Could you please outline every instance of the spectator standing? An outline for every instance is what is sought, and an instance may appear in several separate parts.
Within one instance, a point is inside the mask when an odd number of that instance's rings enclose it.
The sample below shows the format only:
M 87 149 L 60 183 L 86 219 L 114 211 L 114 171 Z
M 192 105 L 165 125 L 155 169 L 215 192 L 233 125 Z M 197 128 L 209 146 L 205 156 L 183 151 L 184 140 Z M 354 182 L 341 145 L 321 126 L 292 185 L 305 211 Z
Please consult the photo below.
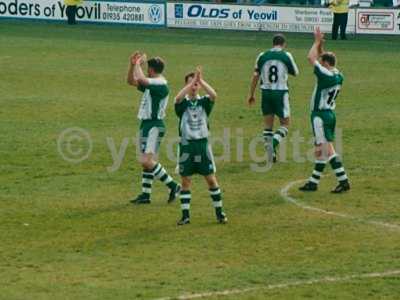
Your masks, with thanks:
M 77 6 L 81 4 L 84 1 L 80 0 L 64 0 L 64 2 L 66 6 L 66 14 L 69 26 L 70 25 L 74 25 L 76 24 L 76 20 Z
M 348 20 L 349 4 L 349 0 L 333 0 L 329 2 L 329 6 L 332 11 L 334 15 L 334 18 L 332 28 L 332 39 L 337 41 L 339 28 L 340 28 L 340 36 L 342 40 L 346 40 L 347 39 L 346 34 L 346 29 Z

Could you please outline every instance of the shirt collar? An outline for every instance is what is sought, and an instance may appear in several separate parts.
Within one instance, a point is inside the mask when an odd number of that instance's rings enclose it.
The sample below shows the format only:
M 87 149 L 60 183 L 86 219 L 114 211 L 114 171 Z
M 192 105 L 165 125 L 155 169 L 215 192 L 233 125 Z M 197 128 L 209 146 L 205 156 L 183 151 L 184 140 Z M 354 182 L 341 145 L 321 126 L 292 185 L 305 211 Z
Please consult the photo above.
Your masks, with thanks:
M 274 47 L 269 50 L 272 51 L 283 51 L 283 49 L 281 47 L 277 46 Z
M 196 100 L 202 99 L 201 98 L 201 96 L 200 95 L 196 95 L 194 99 L 190 98 L 189 95 L 186 95 L 185 98 L 186 100 L 191 101 L 195 99 Z

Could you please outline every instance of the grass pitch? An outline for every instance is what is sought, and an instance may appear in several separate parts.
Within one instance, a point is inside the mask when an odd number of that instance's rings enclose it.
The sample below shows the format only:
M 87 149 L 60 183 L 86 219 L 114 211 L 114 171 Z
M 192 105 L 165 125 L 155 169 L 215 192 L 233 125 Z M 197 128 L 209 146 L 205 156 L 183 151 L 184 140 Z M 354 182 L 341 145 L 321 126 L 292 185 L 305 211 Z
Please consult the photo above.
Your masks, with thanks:
M 309 100 L 314 83 L 312 68 L 306 63 L 306 54 L 313 40 L 310 35 L 288 34 L 289 48 L 297 60 L 301 74 L 290 81 L 292 120 L 289 139 L 297 132 L 305 140 L 299 144 L 300 159 L 294 146 L 288 141 L 285 160 L 264 173 L 252 171 L 249 144 L 262 130 L 259 103 L 251 109 L 245 105 L 250 77 L 257 54 L 270 46 L 271 34 L 217 31 L 163 30 L 85 25 L 70 27 L 54 24 L 1 21 L 0 26 L 0 171 L 0 255 L 0 299 L 151 299 L 185 294 L 236 289 L 257 288 L 251 292 L 227 296 L 223 299 L 399 299 L 400 277 L 352 279 L 342 282 L 292 286 L 267 291 L 264 286 L 327 277 L 339 277 L 400 269 L 400 232 L 366 223 L 302 210 L 284 200 L 279 191 L 291 181 L 309 177 L 313 164 L 306 158 L 312 150 L 309 120 Z M 166 188 L 157 182 L 154 187 L 153 203 L 149 206 L 133 207 L 126 202 L 140 191 L 140 169 L 135 157 L 134 137 L 138 129 L 137 113 L 140 94 L 124 83 L 129 54 L 137 49 L 164 57 L 167 63 L 166 74 L 174 95 L 183 84 L 183 75 L 198 64 L 203 65 L 206 79 L 218 89 L 219 97 L 211 121 L 213 136 L 221 136 L 230 129 L 231 152 L 228 159 L 218 162 L 218 176 L 224 195 L 224 202 L 230 222 L 225 226 L 217 225 L 203 178 L 195 178 L 192 193 L 192 225 L 179 228 L 174 225 L 180 214 L 178 203 L 166 205 Z M 333 176 L 323 178 L 320 190 L 313 194 L 300 194 L 294 187 L 290 192 L 293 197 L 309 205 L 355 216 L 368 221 L 377 221 L 400 225 L 399 176 L 400 86 L 398 82 L 400 66 L 400 39 L 396 37 L 373 37 L 363 36 L 346 42 L 328 42 L 327 47 L 338 54 L 339 67 L 345 76 L 345 84 L 338 100 L 337 117 L 342 134 L 344 163 L 352 183 L 352 191 L 344 195 L 332 195 L 327 192 L 336 183 Z M 91 156 L 79 163 L 70 163 L 61 157 L 56 144 L 60 133 L 71 127 L 84 128 L 93 140 Z M 111 173 L 113 144 L 118 151 L 126 143 L 126 153 L 120 167 Z M 177 137 L 177 121 L 170 103 L 167 118 L 168 138 Z M 163 145 L 160 159 L 171 173 L 176 165 Z M 243 139 L 243 158 L 237 159 L 237 141 Z M 72 152 L 78 154 L 79 147 L 89 147 L 84 141 L 77 140 Z M 223 147 L 216 145 L 216 156 L 223 154 Z M 218 296 L 210 296 L 205 299 L 222 299 Z M 260 143 L 256 152 L 263 154 Z

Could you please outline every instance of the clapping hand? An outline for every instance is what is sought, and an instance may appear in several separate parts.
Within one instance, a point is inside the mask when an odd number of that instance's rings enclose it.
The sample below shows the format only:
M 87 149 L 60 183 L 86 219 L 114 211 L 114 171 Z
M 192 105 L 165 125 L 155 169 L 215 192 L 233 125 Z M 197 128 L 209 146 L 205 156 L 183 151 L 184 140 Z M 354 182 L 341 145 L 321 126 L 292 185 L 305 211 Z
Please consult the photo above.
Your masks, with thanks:
M 130 57 L 130 62 L 133 66 L 134 65 L 136 64 L 138 59 L 140 58 L 141 54 L 139 51 L 137 51 L 133 53 Z
M 201 83 L 202 79 L 203 81 L 202 67 L 200 66 L 199 65 L 196 69 L 195 76 L 193 82 L 194 83 L 202 84 Z
M 138 62 L 141 66 L 142 65 L 145 63 L 146 63 L 147 59 L 147 56 L 144 52 L 140 57 Z
M 314 33 L 314 37 L 315 41 L 320 43 L 321 42 L 323 41 L 324 37 L 324 33 L 322 33 L 319 26 L 318 25 L 315 29 Z

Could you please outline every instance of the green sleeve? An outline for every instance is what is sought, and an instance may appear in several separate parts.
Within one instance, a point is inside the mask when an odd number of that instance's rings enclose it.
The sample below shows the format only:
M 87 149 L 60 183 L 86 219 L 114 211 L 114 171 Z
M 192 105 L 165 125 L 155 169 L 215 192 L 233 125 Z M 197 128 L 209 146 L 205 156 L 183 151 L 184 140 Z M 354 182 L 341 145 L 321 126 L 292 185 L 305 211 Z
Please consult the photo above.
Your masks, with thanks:
M 139 84 L 137 87 L 137 88 L 140 92 L 144 92 L 146 89 L 146 87 L 142 85 Z
M 264 53 L 260 53 L 257 58 L 256 61 L 255 65 L 254 69 L 255 67 L 255 73 L 256 71 L 259 75 L 261 73 L 262 65 L 263 67 L 264 61 L 262 60 L 263 54 Z
M 339 78 L 340 78 L 339 82 L 340 80 L 340 85 L 343 85 L 344 77 L 344 76 L 341 72 Z
M 324 67 L 317 61 L 314 66 L 314 73 L 318 79 L 319 80 L 321 80 L 328 79 L 330 76 L 331 78 L 330 71 Z
M 316 62 L 315 65 L 314 70 L 314 74 L 316 75 L 318 82 L 319 85 L 323 87 L 325 86 L 329 86 L 333 84 L 335 84 L 335 77 L 329 70 L 324 67 L 318 62 Z
M 181 118 L 187 107 L 187 100 L 185 99 L 178 103 L 175 103 L 175 112 L 178 117 Z
M 210 114 L 212 110 L 214 105 L 214 101 L 212 101 L 208 95 L 201 98 L 201 104 L 205 110 L 207 114 L 207 115 L 211 115 Z
M 288 73 L 291 75 L 295 76 L 299 74 L 298 68 L 291 53 L 287 52 L 286 53 L 286 59 L 285 63 L 288 69 Z

